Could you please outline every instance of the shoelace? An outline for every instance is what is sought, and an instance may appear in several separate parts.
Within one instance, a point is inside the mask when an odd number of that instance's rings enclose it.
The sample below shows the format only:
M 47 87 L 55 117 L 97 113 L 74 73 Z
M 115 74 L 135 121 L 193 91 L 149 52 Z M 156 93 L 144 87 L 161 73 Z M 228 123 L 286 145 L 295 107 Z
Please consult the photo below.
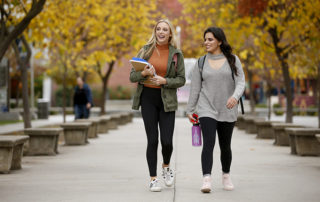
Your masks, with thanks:
M 165 168 L 164 170 L 163 168 L 163 173 L 162 174 L 163 178 L 166 178 L 167 175 L 169 178 L 169 176 L 173 178 L 174 177 L 173 174 L 173 170 L 169 168 Z
M 158 180 L 156 179 L 154 180 L 152 180 L 150 184 L 150 187 L 156 186 L 158 182 Z

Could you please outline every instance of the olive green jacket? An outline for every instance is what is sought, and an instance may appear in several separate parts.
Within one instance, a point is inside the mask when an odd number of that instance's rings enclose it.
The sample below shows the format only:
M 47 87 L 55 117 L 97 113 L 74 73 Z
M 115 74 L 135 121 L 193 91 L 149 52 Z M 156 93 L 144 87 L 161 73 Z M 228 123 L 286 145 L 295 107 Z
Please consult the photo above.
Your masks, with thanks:
M 177 88 L 182 87 L 185 83 L 185 73 L 184 60 L 182 52 L 169 44 L 169 53 L 167 69 L 166 75 L 163 77 L 167 79 L 167 84 L 161 86 L 161 95 L 164 106 L 165 112 L 173 111 L 177 110 L 178 106 L 177 95 Z M 134 82 L 138 82 L 137 89 L 133 99 L 132 109 L 139 110 L 140 104 L 140 98 L 143 88 L 142 82 L 147 79 L 141 75 L 141 71 L 136 71 L 133 67 L 130 74 L 130 81 L 134 83 Z M 149 58 L 143 58 L 141 49 L 137 57 L 145 59 L 145 60 L 149 60 Z M 173 54 L 177 54 L 177 64 L 175 68 L 175 62 L 173 59 Z M 143 49 L 146 50 L 148 46 L 144 46 Z

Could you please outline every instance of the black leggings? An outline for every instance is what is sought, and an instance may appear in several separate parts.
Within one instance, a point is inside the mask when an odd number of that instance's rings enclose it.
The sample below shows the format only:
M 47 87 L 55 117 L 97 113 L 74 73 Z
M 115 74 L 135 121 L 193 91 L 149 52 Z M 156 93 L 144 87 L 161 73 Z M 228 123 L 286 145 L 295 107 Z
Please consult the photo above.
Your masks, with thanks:
M 201 159 L 202 165 L 202 169 L 203 175 L 211 174 L 213 162 L 213 151 L 215 144 L 216 130 L 218 134 L 219 143 L 221 154 L 220 158 L 222 166 L 222 171 L 225 173 L 229 173 L 232 159 L 231 142 L 232 134 L 235 122 L 224 122 L 216 121 L 215 119 L 207 117 L 203 117 L 199 119 L 203 136 L 203 147 Z
M 146 154 L 149 170 L 150 176 L 157 176 L 157 152 L 159 135 L 158 129 L 158 125 L 160 129 L 160 138 L 162 147 L 163 163 L 167 165 L 170 163 L 170 160 L 173 149 L 173 145 L 172 142 L 174 129 L 175 119 L 175 112 L 165 112 L 161 96 L 161 89 L 144 87 L 141 97 L 141 110 L 142 116 L 144 123 L 148 142 Z

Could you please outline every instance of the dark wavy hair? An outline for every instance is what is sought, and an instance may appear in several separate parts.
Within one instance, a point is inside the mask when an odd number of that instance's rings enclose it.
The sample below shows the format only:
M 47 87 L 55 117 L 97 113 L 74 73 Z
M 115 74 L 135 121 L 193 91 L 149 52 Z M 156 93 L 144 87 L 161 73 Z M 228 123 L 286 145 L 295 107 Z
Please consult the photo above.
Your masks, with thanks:
M 238 73 L 237 75 L 237 69 L 235 63 L 236 58 L 235 57 L 232 53 L 232 48 L 227 41 L 224 31 L 221 28 L 217 27 L 210 27 L 206 29 L 203 36 L 205 39 L 205 35 L 210 32 L 211 33 L 213 34 L 216 39 L 220 42 L 221 42 L 220 48 L 227 60 L 232 70 L 237 77 Z

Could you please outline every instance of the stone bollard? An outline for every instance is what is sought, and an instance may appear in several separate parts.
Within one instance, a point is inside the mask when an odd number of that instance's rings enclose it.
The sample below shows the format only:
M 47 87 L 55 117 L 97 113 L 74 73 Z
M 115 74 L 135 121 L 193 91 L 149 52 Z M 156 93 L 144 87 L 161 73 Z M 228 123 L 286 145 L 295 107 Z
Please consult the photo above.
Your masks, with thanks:
M 29 139 L 29 137 L 24 135 L 20 136 L 11 136 L 1 135 L 0 138 L 0 173 L 9 173 L 11 169 L 12 170 L 16 170 L 21 169 L 21 161 L 23 154 L 23 146 L 25 142 Z
M 25 129 L 24 133 L 30 137 L 29 142 L 29 146 L 27 150 L 26 155 L 32 156 L 35 155 L 54 155 L 58 154 L 58 144 L 59 136 L 63 133 L 63 129 L 61 128 L 28 128 L 30 129 Z
M 65 144 L 68 145 L 83 145 L 87 143 L 88 143 L 88 131 L 92 123 L 84 122 L 76 122 L 72 123 L 65 123 L 60 125 L 63 129 L 64 130 L 64 134 Z
M 290 146 L 290 142 L 289 137 L 285 131 L 285 128 L 304 128 L 305 126 L 300 125 L 296 125 L 292 123 L 272 123 L 272 128 L 274 133 L 275 139 L 274 145 L 283 146 Z
M 316 134 L 320 133 L 320 128 L 286 128 L 285 130 L 288 135 L 289 135 L 290 139 L 291 153 L 293 154 L 297 154 L 301 156 L 319 156 L 320 154 L 320 145 L 316 137 Z

